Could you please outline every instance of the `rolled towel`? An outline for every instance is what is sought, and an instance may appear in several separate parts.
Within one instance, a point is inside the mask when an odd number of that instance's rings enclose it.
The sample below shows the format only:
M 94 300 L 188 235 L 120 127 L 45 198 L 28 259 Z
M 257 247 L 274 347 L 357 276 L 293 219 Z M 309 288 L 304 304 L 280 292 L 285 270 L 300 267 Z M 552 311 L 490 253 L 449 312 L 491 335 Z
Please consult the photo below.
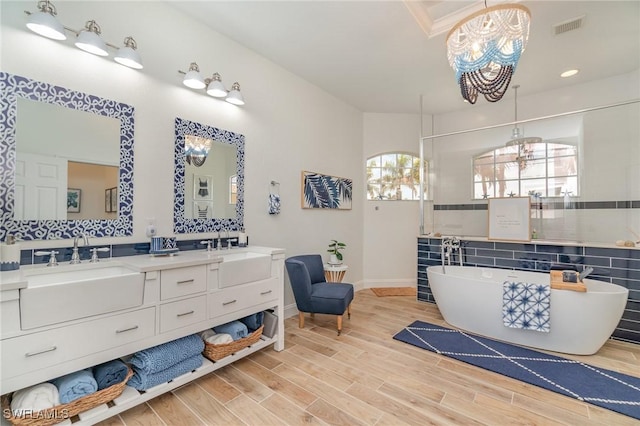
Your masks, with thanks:
M 208 329 L 200 333 L 199 334 L 202 339 L 202 340 L 207 341 L 207 339 L 211 337 L 216 335 L 216 334 L 212 329 Z
M 165 369 L 154 373 L 146 373 L 136 370 L 127 383 L 127 385 L 139 390 L 146 390 L 162 383 L 165 383 L 181 375 L 194 370 L 201 366 L 203 362 L 203 358 L 201 354 L 197 354 Z
M 199 355 L 204 349 L 204 343 L 198 334 L 194 334 L 137 352 L 133 356 L 130 360 L 134 370 L 149 374 L 162 371 L 180 362 L 197 354 Z
M 264 318 L 264 313 L 265 312 L 261 311 L 256 313 L 240 319 L 240 321 L 245 324 L 250 332 L 252 332 L 256 330 L 262 326 Z
M 207 338 L 206 341 L 207 343 L 216 345 L 217 344 L 225 344 L 233 342 L 234 340 L 231 335 L 224 333 L 218 333 L 220 334 L 215 334 Z
M 11 408 L 13 416 L 20 416 L 23 412 L 26 414 L 50 408 L 60 404 L 58 388 L 53 383 L 42 383 L 23 389 L 19 390 L 13 393 L 11 403 Z
M 122 382 L 125 378 L 128 372 L 128 368 L 125 363 L 118 359 L 117 359 L 93 367 L 92 372 L 98 386 L 98 390 L 101 390 Z
M 60 400 L 61 403 L 65 404 L 96 392 L 98 388 L 96 381 L 90 370 L 80 370 L 52 380 L 52 382 L 58 389 Z
M 217 333 L 224 333 L 228 334 L 235 340 L 246 337 L 248 335 L 248 331 L 247 326 L 243 323 L 237 320 L 231 322 L 214 327 L 213 330 Z

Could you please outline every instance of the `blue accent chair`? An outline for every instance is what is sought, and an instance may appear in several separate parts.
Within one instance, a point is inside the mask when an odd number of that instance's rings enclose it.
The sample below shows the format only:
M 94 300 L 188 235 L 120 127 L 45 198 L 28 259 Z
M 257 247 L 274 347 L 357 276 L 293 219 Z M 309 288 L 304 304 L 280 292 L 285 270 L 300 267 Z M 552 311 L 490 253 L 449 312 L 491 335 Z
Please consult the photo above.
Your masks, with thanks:
M 304 328 L 304 313 L 337 315 L 337 331 L 340 336 L 342 329 L 342 320 L 344 312 L 348 312 L 348 319 L 351 313 L 351 305 L 354 295 L 354 288 L 352 283 L 334 283 L 326 281 L 322 259 L 318 254 L 294 256 L 286 259 L 285 264 L 299 313 L 299 327 Z

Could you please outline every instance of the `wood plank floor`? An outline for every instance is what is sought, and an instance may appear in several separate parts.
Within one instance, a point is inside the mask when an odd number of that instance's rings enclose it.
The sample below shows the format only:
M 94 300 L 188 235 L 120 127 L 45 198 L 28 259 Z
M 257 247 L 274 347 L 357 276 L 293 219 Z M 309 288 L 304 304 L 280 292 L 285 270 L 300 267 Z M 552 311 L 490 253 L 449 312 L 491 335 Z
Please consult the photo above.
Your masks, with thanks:
M 99 425 L 167 425 L 171 426 L 210 425 L 446 425 L 639 425 L 640 421 L 592 405 L 393 340 L 392 335 L 416 319 L 446 326 L 435 304 L 418 302 L 411 296 L 377 297 L 369 289 L 356 292 L 350 321 L 345 318 L 343 334 L 338 337 L 335 330 L 335 317 L 322 315 L 306 319 L 304 329 L 298 329 L 297 318 L 286 319 L 286 348 L 280 352 L 267 348 L 187 385 L 104 421 Z M 640 377 L 640 346 L 611 340 L 594 356 L 567 356 L 590 364 Z

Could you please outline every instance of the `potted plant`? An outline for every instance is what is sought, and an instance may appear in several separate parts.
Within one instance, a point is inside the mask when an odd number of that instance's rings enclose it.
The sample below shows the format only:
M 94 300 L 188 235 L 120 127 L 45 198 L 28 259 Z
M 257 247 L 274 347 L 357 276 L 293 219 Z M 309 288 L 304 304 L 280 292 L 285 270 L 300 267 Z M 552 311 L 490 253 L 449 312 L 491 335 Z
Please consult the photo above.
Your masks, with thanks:
M 329 263 L 332 264 L 338 264 L 342 263 L 343 257 L 342 253 L 339 252 L 345 248 L 346 248 L 346 244 L 335 240 L 331 240 L 331 242 L 328 247 L 330 248 L 327 250 L 331 255 Z

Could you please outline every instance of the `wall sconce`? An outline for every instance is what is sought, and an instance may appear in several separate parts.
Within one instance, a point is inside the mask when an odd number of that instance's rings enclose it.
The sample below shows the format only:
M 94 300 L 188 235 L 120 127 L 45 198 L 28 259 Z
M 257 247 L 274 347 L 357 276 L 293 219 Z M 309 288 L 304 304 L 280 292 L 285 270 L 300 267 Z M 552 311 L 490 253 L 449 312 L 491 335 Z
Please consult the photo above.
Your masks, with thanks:
M 240 91 L 240 86 L 238 82 L 235 82 L 232 86 L 230 91 L 227 91 L 223 84 L 219 73 L 214 73 L 211 78 L 203 78 L 200 72 L 199 66 L 194 61 L 189 65 L 189 70 L 186 72 L 178 70 L 179 73 L 184 75 L 183 84 L 188 87 L 194 89 L 206 89 L 206 93 L 212 97 L 223 98 L 228 102 L 235 105 L 244 105 L 245 103 L 242 95 Z
M 100 56 L 108 56 L 108 47 L 118 50 L 113 59 L 120 64 L 135 69 L 142 69 L 143 67 L 141 59 L 137 51 L 137 45 L 135 41 L 132 37 L 126 37 L 124 41 L 124 47 L 119 47 L 104 41 L 100 35 L 101 31 L 100 27 L 95 20 L 90 20 L 86 22 L 85 26 L 82 30 L 78 31 L 63 25 L 56 19 L 57 11 L 54 5 L 48 0 L 40 0 L 37 4 L 38 12 L 33 13 L 28 11 L 24 11 L 29 17 L 28 21 L 26 25 L 30 30 L 42 36 L 56 40 L 66 40 L 65 30 L 74 33 L 76 36 L 75 46 L 85 51 Z

